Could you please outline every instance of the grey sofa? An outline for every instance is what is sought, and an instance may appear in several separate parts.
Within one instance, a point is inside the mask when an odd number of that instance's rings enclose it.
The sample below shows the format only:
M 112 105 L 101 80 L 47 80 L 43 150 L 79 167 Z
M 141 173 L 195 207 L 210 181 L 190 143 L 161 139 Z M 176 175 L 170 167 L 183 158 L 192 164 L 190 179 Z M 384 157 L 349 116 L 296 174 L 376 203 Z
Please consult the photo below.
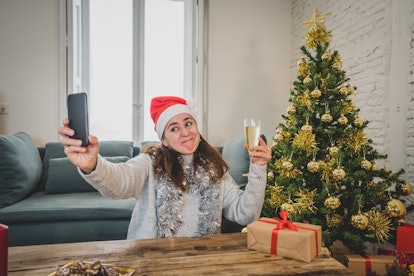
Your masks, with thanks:
M 28 134 L 22 132 L 14 135 L 0 136 L 0 223 L 7 225 L 9 229 L 9 246 L 108 240 L 125 239 L 135 199 L 117 200 L 104 197 L 80 177 L 75 168 L 66 157 L 60 142 L 49 143 L 39 149 Z M 235 137 L 228 140 L 222 148 L 218 148 L 231 168 L 230 172 L 238 184 L 243 188 L 248 180 L 243 174 L 248 172 L 249 162 L 248 154 L 243 148 L 244 139 L 240 137 Z M 100 154 L 112 162 L 123 162 L 139 154 L 141 148 L 134 146 L 132 142 L 120 141 L 102 141 L 100 149 Z M 242 226 L 223 219 L 222 232 L 231 232 L 240 231 Z

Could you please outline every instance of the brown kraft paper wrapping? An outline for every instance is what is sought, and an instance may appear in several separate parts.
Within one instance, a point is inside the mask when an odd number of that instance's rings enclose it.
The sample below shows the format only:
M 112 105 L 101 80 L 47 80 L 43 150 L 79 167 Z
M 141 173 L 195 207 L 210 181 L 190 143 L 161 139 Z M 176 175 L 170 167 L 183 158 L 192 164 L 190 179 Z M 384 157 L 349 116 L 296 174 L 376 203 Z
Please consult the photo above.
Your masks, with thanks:
M 345 255 L 348 263 L 348 269 L 356 274 L 361 276 L 370 275 L 374 272 L 377 273 L 374 275 L 384 276 L 387 274 L 386 269 L 386 265 L 392 266 L 397 259 L 393 256 L 383 256 L 379 255 L 369 256 L 364 256 L 353 254 Z
M 296 231 L 286 227 L 282 229 L 276 230 L 281 222 L 288 222 L 285 220 L 274 219 L 268 218 L 261 218 L 247 226 L 247 245 L 248 249 L 270 253 L 307 262 L 311 262 L 315 256 L 321 252 L 322 242 L 322 226 L 295 222 L 289 222 L 297 227 Z M 275 247 L 272 251 L 272 246 Z

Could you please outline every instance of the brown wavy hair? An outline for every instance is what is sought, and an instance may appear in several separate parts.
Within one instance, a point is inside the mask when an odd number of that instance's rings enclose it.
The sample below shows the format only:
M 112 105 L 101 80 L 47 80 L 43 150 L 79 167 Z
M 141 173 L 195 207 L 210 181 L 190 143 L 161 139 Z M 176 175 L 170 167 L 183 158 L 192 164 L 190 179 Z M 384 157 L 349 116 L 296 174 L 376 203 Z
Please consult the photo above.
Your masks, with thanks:
M 158 180 L 166 176 L 168 176 L 178 190 L 186 191 L 185 190 L 184 180 L 185 182 L 184 169 L 180 161 L 181 155 L 180 153 L 168 147 L 164 146 L 161 144 L 153 144 L 147 145 L 142 152 L 153 156 L 153 171 Z M 209 174 L 210 179 L 212 179 L 214 183 L 218 183 L 229 169 L 228 165 L 217 150 L 201 137 L 200 138 L 200 143 L 195 152 L 194 153 L 194 171 L 201 167 Z

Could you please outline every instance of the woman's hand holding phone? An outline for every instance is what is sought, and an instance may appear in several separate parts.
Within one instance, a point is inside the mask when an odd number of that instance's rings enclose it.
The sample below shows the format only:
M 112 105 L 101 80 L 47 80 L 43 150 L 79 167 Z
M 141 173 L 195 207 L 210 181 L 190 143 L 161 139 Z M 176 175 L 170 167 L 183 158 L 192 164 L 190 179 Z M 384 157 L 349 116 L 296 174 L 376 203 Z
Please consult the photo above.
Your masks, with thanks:
M 89 135 L 89 143 L 87 147 L 82 147 L 82 140 L 70 138 L 74 135 L 74 130 L 69 127 L 69 120 L 65 119 L 63 122 L 63 126 L 58 129 L 58 133 L 62 136 L 61 142 L 64 147 L 64 151 L 70 161 L 76 166 L 80 168 L 83 172 L 88 174 L 93 171 L 96 167 L 97 162 L 97 158 L 99 151 L 99 142 L 96 136 Z
M 86 98 L 86 93 L 80 93 L 78 94 L 72 94 L 68 96 L 68 112 L 69 118 L 63 121 L 63 126 L 58 129 L 58 133 L 62 136 L 61 142 L 64 147 L 64 151 L 70 161 L 76 166 L 80 168 L 83 172 L 88 173 L 92 172 L 96 167 L 99 150 L 99 142 L 97 138 L 89 134 L 88 118 Z M 71 123 L 71 117 L 75 121 Z

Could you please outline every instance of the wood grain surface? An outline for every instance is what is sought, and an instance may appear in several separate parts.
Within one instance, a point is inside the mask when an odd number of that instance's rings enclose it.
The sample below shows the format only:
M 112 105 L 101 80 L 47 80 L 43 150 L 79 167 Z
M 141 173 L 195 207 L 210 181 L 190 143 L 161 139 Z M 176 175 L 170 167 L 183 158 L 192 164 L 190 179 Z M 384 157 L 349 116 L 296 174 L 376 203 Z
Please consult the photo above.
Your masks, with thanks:
M 134 275 L 268 275 L 355 275 L 344 266 L 331 257 L 318 256 L 310 263 L 303 262 L 247 249 L 246 234 L 242 233 L 233 233 L 195 238 L 152 239 L 144 240 L 124 240 L 43 245 L 9 247 L 9 261 L 8 266 L 9 276 L 18 275 L 48 275 L 53 272 L 59 267 L 75 260 L 92 261 L 99 260 L 103 263 L 113 264 L 119 266 L 132 267 L 135 271 Z

